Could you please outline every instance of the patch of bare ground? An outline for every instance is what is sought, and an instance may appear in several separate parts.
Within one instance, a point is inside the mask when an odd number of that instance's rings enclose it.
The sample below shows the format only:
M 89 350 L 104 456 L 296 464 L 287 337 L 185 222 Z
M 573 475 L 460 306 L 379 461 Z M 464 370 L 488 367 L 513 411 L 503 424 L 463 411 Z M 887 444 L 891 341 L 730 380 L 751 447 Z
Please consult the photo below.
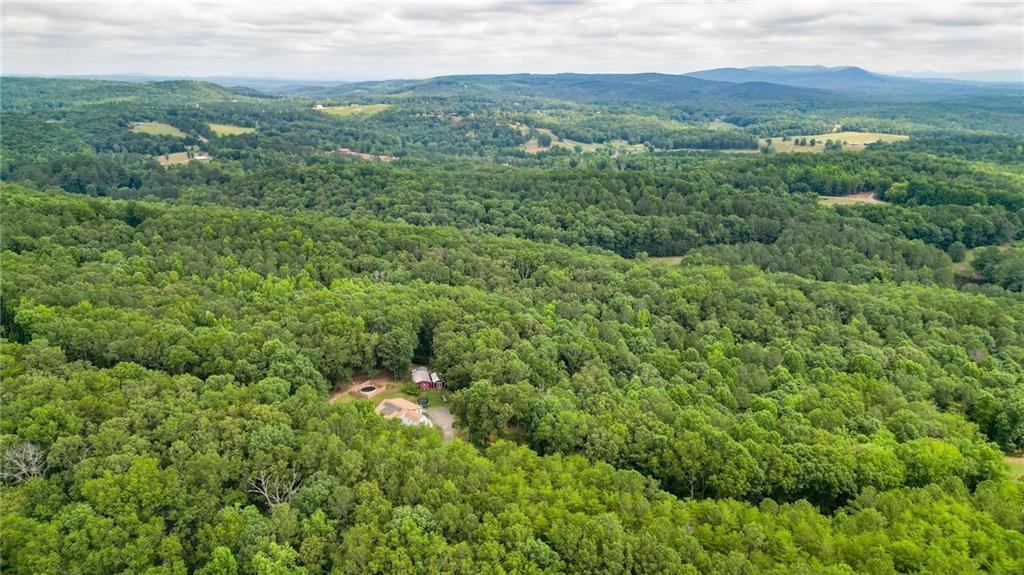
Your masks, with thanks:
M 868 204 L 886 204 L 887 202 L 878 199 L 874 192 L 865 192 L 861 193 L 842 196 L 823 196 L 819 197 L 819 202 L 824 205 L 844 205 L 861 203 Z
M 395 156 L 383 155 L 377 155 L 359 152 L 344 147 L 340 147 L 335 151 L 339 154 L 357 158 L 367 161 L 382 162 L 390 162 L 394 160 Z

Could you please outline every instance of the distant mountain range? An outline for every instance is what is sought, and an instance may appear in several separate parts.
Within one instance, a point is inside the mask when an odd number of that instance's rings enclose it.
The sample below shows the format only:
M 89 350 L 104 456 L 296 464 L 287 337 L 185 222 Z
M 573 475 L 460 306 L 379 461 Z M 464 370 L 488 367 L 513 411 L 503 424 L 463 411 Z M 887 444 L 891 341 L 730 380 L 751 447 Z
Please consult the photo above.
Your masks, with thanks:
M 959 80 L 947 78 L 912 78 L 874 73 L 859 67 L 789 66 L 767 66 L 743 68 L 722 68 L 693 72 L 686 76 L 713 81 L 736 83 L 760 82 L 849 93 L 855 92 L 879 94 L 969 94 L 992 90 L 1019 89 L 1020 85 Z
M 594 103 L 629 104 L 698 104 L 717 103 L 727 109 L 732 101 L 761 106 L 796 105 L 806 109 L 842 103 L 870 101 L 885 102 L 946 100 L 974 96 L 1008 97 L 1013 98 L 1024 96 L 1024 84 L 971 82 L 947 79 L 909 78 L 874 73 L 857 67 L 794 67 L 723 68 L 680 75 L 651 73 L 633 74 L 527 74 L 446 76 L 421 80 L 393 80 L 377 82 L 359 82 L 330 86 L 296 86 L 289 90 L 277 92 L 319 98 L 367 96 L 475 96 L 487 98 L 545 98 Z
M 753 101 L 767 106 L 784 103 L 814 107 L 868 96 L 882 100 L 915 100 L 980 95 L 1024 97 L 1024 83 L 971 81 L 946 78 L 913 78 L 875 73 L 858 67 L 790 66 L 763 66 L 744 68 L 719 68 L 680 75 L 653 73 L 623 74 L 539 74 L 453 75 L 426 79 L 356 82 L 222 76 L 190 79 L 207 81 L 253 96 L 264 94 L 279 96 L 294 95 L 320 99 L 364 96 L 475 96 L 487 98 L 546 98 L 584 102 L 633 104 L 637 103 L 670 104 L 716 100 L 727 104 L 731 101 Z M 180 78 L 139 74 L 92 76 L 104 80 L 150 81 Z
M 221 76 L 192 76 L 154 75 L 142 73 L 126 73 L 124 74 L 90 75 L 62 76 L 73 79 L 90 79 L 127 82 L 157 82 L 179 80 L 203 81 L 229 88 L 245 88 L 268 94 L 281 94 L 313 87 L 329 88 L 351 83 L 346 81 L 295 79 L 267 77 Z
M 1001 82 L 1024 83 L 1024 68 L 1019 69 L 982 70 L 967 72 L 895 72 L 892 75 L 910 78 L 925 78 L 951 80 L 957 80 L 977 82 Z

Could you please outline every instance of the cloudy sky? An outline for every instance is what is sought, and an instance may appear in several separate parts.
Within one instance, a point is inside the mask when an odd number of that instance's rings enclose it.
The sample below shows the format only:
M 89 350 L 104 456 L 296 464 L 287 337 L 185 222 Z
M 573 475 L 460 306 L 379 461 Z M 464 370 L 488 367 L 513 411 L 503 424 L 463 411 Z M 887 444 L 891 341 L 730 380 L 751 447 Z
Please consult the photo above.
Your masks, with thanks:
M 231 75 L 351 80 L 424 77 L 457 73 L 641 72 L 679 73 L 714 67 L 780 64 L 857 65 L 882 72 L 1017 69 L 1024 68 L 1024 2 L 987 3 L 925 2 L 556 2 L 362 2 L 358 3 L 248 2 L 195 3 L 164 0 L 160 2 L 107 3 L 2 2 L 2 73 L 51 75 L 137 73 L 198 76 Z

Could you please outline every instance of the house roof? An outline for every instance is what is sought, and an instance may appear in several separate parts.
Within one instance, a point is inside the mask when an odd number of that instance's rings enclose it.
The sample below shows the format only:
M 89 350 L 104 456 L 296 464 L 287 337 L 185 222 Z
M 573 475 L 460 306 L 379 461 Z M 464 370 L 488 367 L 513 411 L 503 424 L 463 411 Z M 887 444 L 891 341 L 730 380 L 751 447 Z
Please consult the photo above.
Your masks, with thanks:
M 417 367 L 412 370 L 412 380 L 417 383 L 421 381 L 431 381 L 430 374 L 429 370 L 424 367 Z
M 377 413 L 386 417 L 391 418 L 400 416 L 405 412 L 411 411 L 418 413 L 421 408 L 416 404 L 403 398 L 385 399 L 379 403 L 376 409 Z
M 407 411 L 402 415 L 402 419 L 410 423 L 421 423 L 425 417 L 423 415 L 417 412 L 413 411 Z
M 423 415 L 421 406 L 402 398 L 396 398 L 382 400 L 375 409 L 376 413 L 388 419 L 399 419 L 403 424 L 410 425 L 423 425 L 432 426 L 433 424 L 427 416 Z

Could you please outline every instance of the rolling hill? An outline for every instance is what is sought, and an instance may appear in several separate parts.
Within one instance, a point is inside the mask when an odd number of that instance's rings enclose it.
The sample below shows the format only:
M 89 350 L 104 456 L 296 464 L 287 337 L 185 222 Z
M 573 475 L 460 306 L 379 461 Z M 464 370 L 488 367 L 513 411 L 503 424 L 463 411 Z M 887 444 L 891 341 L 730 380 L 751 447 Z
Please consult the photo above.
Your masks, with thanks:
M 790 86 L 761 82 L 737 85 L 733 83 L 709 80 L 689 76 L 653 73 L 633 74 L 585 74 L 566 73 L 549 75 L 543 74 L 479 75 L 445 76 L 421 80 L 397 80 L 355 83 L 337 86 L 311 87 L 292 93 L 313 97 L 366 96 L 417 97 L 453 96 L 498 99 L 517 99 L 540 98 L 599 104 L 671 104 L 724 103 L 756 99 L 760 101 L 792 103 L 795 99 L 801 102 L 824 103 L 844 97 L 822 90 L 800 89 Z
M 689 73 L 688 77 L 720 82 L 740 83 L 761 82 L 813 89 L 819 89 L 840 92 L 856 92 L 883 95 L 941 95 L 972 94 L 987 92 L 1019 91 L 1022 87 L 1004 83 L 967 82 L 949 79 L 919 78 L 909 78 L 875 73 L 855 66 L 834 67 L 816 66 L 766 66 L 743 68 L 720 68 Z

